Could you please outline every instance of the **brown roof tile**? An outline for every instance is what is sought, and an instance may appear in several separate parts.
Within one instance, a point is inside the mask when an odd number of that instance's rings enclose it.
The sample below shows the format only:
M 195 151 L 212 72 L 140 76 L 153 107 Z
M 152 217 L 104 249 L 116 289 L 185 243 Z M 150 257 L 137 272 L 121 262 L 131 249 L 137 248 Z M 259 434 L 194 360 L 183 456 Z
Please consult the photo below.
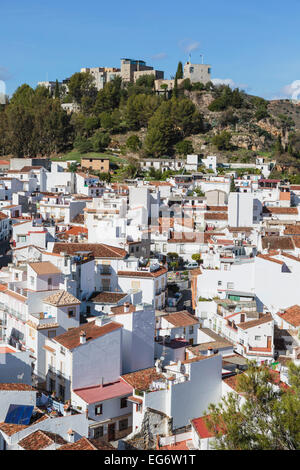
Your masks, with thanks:
M 258 319 L 253 320 L 241 323 L 237 325 L 237 326 L 243 330 L 244 330 L 261 325 L 262 324 L 269 322 L 273 320 L 273 318 L 271 314 L 265 314 L 265 315 Z
M 115 292 L 101 292 L 99 293 L 95 293 L 90 299 L 90 301 L 97 303 L 110 304 L 116 304 L 125 297 L 127 296 L 127 293 Z
M 0 383 L 0 391 L 35 391 L 35 389 L 31 386 L 26 384 L 20 383 Z
M 156 380 L 160 380 L 165 378 L 162 373 L 157 373 L 155 367 L 145 369 L 130 373 L 122 376 L 125 381 L 135 389 L 142 391 L 148 390 L 152 382 Z
M 7 436 L 11 436 L 18 432 L 22 431 L 22 430 L 27 428 L 29 426 L 23 425 L 6 423 L 2 422 L 1 424 L 0 422 L 0 430 L 4 432 Z
M 228 220 L 228 214 L 223 212 L 206 212 L 204 215 L 204 219 L 207 220 Z
M 68 254 L 75 254 L 78 252 L 84 252 L 82 251 L 92 252 L 95 258 L 103 258 L 122 259 L 126 257 L 127 253 L 124 249 L 119 248 L 100 243 L 96 244 L 97 243 L 55 243 L 53 251 L 55 253 L 59 253 L 64 252 Z
M 61 270 L 55 266 L 55 265 L 48 261 L 41 261 L 43 262 L 38 262 L 28 263 L 28 264 L 38 275 L 57 274 L 61 274 Z
M 76 305 L 81 304 L 81 301 L 79 300 L 71 294 L 63 290 L 61 290 L 43 299 L 43 302 L 54 306 L 61 306 Z
M 19 446 L 26 450 L 41 450 L 46 448 L 53 444 L 58 444 L 62 445 L 67 443 L 60 435 L 50 432 L 41 430 L 37 430 L 24 438 L 18 442 Z
M 276 215 L 298 215 L 298 208 L 296 207 L 276 207 L 264 206 L 263 209 L 263 213 L 267 214 Z
M 112 445 L 106 442 L 96 439 L 88 439 L 84 437 L 74 443 L 69 443 L 62 446 L 58 449 L 56 450 L 71 450 L 78 451 L 76 450 L 82 451 L 82 450 L 86 451 L 95 450 L 116 450 Z
M 292 237 L 286 236 L 267 236 L 262 238 L 262 248 L 265 249 L 276 250 L 280 249 L 281 250 L 293 250 L 294 246 Z
M 161 317 L 163 318 L 167 321 L 172 324 L 174 328 L 182 327 L 199 324 L 199 320 L 194 316 L 190 314 L 186 311 L 180 311 L 182 312 L 178 312 Z
M 289 323 L 293 326 L 296 327 L 300 326 L 300 307 L 299 305 L 295 305 L 291 307 L 290 307 L 280 314 L 279 315 L 283 320 L 288 322 Z
M 158 277 L 162 275 L 167 273 L 167 269 L 163 267 L 161 267 L 161 268 L 155 271 L 149 272 L 151 271 L 118 271 L 118 276 L 131 277 L 144 277 L 153 278 Z
M 59 343 L 66 348 L 71 350 L 81 345 L 80 340 L 80 335 L 82 331 L 86 333 L 86 341 L 89 341 L 98 338 L 118 329 L 122 328 L 122 325 L 116 322 L 110 322 L 105 324 L 101 326 L 96 325 L 95 321 L 83 324 L 76 328 L 74 328 L 60 335 L 55 337 L 54 340 Z

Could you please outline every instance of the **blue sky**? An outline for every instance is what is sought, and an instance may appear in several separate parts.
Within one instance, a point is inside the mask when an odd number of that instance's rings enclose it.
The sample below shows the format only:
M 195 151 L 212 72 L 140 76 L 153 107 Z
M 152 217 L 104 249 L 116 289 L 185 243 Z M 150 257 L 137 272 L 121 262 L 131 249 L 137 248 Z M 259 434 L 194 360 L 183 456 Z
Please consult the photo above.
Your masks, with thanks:
M 178 60 L 185 61 L 191 51 L 192 62 L 201 63 L 200 54 L 204 54 L 204 62 L 212 65 L 212 78 L 217 79 L 230 79 L 234 85 L 244 87 L 249 93 L 271 98 L 292 95 L 292 83 L 300 91 L 300 63 L 299 59 L 300 41 L 299 27 L 300 9 L 300 0 L 253 0 L 249 1 L 227 0 L 191 0 L 187 1 L 165 0 L 146 2 L 141 1 L 53 0 L 49 2 L 42 0 L 14 0 L 1 2 L 0 55 L 0 78 L 6 82 L 7 91 L 10 95 L 22 82 L 35 86 L 38 81 L 62 79 L 71 75 L 84 66 L 119 66 L 120 57 L 140 58 L 164 72 L 167 79 L 176 71 Z

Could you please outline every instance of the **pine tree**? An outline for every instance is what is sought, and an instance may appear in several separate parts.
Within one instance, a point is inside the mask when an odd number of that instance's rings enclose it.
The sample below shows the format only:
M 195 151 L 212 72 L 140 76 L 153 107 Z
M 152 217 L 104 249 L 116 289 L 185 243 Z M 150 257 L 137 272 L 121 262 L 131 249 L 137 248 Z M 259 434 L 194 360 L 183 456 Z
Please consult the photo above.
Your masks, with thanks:
M 178 79 L 182 79 L 183 77 L 183 66 L 181 60 L 178 64 L 176 75 L 175 77 Z
M 55 99 L 59 99 L 60 97 L 60 93 L 58 80 L 56 78 L 55 91 L 54 95 Z
M 215 437 L 214 448 L 221 450 L 300 450 L 300 367 L 291 362 L 289 369 L 289 387 L 278 384 L 277 373 L 271 371 L 265 366 L 258 366 L 253 362 L 249 362 L 247 371 L 236 378 L 236 393 L 230 393 L 222 399 L 219 405 L 210 405 L 209 414 L 206 419 L 207 426 Z

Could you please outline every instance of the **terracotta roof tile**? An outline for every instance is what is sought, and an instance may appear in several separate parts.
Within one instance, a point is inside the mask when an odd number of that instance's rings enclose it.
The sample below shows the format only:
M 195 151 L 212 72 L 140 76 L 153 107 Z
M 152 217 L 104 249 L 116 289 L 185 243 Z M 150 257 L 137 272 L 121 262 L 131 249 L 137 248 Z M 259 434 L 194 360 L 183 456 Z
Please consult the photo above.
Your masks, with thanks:
M 97 243 L 55 243 L 54 246 L 53 253 L 58 253 L 65 252 L 68 254 L 75 254 L 83 251 L 92 252 L 95 258 L 103 258 L 122 259 L 126 257 L 127 253 L 124 249 L 119 248 L 100 243 L 96 244 Z
M 0 430 L 4 432 L 7 436 L 11 436 L 25 429 L 29 427 L 25 425 L 14 424 L 6 423 L 2 422 L 1 424 L 0 422 Z
M 172 324 L 174 328 L 182 327 L 199 324 L 199 320 L 194 316 L 190 314 L 186 311 L 180 311 L 182 312 L 178 312 L 164 316 L 162 318 Z
M 151 271 L 153 272 L 147 271 L 118 271 L 118 276 L 131 277 L 144 277 L 153 278 L 158 277 L 162 275 L 167 273 L 167 269 L 163 267 L 161 267 L 156 271 Z
M 82 331 L 86 333 L 86 342 L 98 338 L 118 329 L 122 328 L 122 325 L 116 322 L 110 322 L 105 324 L 101 326 L 96 325 L 95 321 L 83 324 L 76 328 L 74 328 L 60 335 L 55 337 L 54 340 L 59 343 L 66 348 L 71 350 L 81 345 L 80 340 L 80 335 Z
M 79 300 L 71 294 L 63 290 L 61 290 L 43 299 L 43 303 L 46 303 L 55 306 L 81 305 L 81 301 Z
M 228 220 L 228 214 L 223 212 L 206 212 L 204 215 L 204 219 L 207 220 Z
M 28 263 L 28 264 L 38 275 L 57 274 L 61 274 L 61 270 L 55 266 L 55 265 L 48 261 L 41 261 L 43 262 L 38 262 Z
M 53 444 L 57 444 L 62 445 L 67 443 L 60 435 L 50 432 L 41 430 L 37 430 L 24 438 L 18 442 L 19 446 L 26 450 L 41 450 L 46 448 Z
M 62 446 L 58 449 L 57 450 L 64 450 L 70 451 L 68 450 L 81 451 L 109 450 L 112 451 L 112 450 L 116 450 L 112 445 L 106 442 L 96 439 L 88 439 L 84 437 L 74 443 L 69 443 Z
M 273 320 L 273 318 L 271 314 L 265 314 L 265 315 L 258 319 L 253 320 L 241 323 L 237 325 L 237 326 L 243 330 L 249 329 L 271 321 Z
M 285 313 L 280 313 L 278 314 L 283 320 L 288 322 L 289 323 L 294 327 L 299 327 L 300 325 L 300 307 L 299 305 L 295 305 L 291 307 L 290 307 L 283 312 Z
M 292 237 L 286 236 L 266 236 L 262 238 L 262 249 L 279 250 L 277 249 L 284 250 L 293 250 L 294 246 Z
M 276 207 L 264 206 L 263 209 L 263 213 L 267 214 L 276 215 L 298 215 L 298 208 L 296 207 Z
M 158 380 L 165 379 L 164 374 L 156 372 L 155 366 L 151 368 L 145 369 L 130 373 L 122 376 L 125 381 L 135 389 L 140 391 L 144 391 L 148 390 L 150 386 L 153 381 Z
M 35 391 L 35 389 L 31 386 L 26 384 L 20 383 L 0 383 L 0 391 Z
M 127 296 L 127 293 L 115 292 L 101 292 L 99 293 L 95 293 L 89 300 L 95 303 L 112 304 L 116 304 L 125 297 Z

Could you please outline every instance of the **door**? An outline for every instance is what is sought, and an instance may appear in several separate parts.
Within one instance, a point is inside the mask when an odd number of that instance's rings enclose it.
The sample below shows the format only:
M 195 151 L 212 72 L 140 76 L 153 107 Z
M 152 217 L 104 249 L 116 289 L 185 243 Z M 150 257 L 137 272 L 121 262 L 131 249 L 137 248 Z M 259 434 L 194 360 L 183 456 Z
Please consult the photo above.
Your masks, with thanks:
M 116 440 L 115 439 L 115 423 L 110 423 L 112 424 L 108 424 L 108 441 Z

